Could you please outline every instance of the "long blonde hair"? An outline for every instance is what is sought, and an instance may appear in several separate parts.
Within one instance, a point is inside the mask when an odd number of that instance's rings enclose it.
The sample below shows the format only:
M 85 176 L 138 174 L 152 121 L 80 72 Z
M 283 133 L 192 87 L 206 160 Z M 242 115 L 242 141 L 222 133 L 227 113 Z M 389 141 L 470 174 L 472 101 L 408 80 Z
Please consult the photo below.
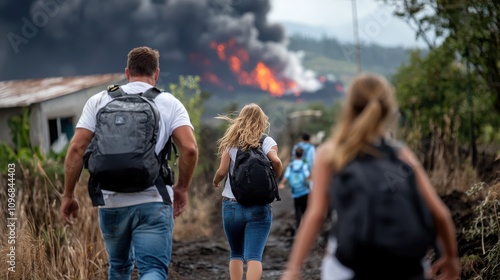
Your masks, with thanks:
M 244 106 L 241 110 L 239 114 L 235 119 L 227 115 L 222 115 L 215 118 L 220 119 L 227 120 L 230 124 L 223 137 L 217 141 L 219 146 L 218 153 L 219 157 L 224 152 L 233 147 L 237 147 L 244 150 L 258 147 L 260 139 L 269 127 L 268 118 L 260 107 L 255 102 Z
M 329 138 L 326 143 L 330 147 L 327 158 L 331 165 L 336 170 L 340 170 L 350 161 L 354 159 L 358 154 L 365 152 L 369 153 L 374 151 L 369 145 L 375 140 L 385 135 L 389 122 L 394 119 L 398 110 L 394 95 L 394 91 L 386 79 L 380 76 L 371 74 L 363 74 L 358 76 L 352 81 L 347 93 L 347 97 L 338 122 L 336 127 Z

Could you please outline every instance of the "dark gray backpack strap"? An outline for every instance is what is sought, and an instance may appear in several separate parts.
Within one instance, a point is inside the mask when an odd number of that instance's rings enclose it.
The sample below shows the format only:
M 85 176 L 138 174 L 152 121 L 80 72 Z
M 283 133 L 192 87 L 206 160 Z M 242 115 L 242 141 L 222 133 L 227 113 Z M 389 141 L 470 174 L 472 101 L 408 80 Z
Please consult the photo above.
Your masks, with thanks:
M 158 88 L 154 87 L 151 88 L 147 90 L 143 93 L 140 95 L 150 100 L 154 100 L 158 95 L 162 93 Z
M 380 148 L 384 151 L 388 152 L 391 156 L 395 158 L 399 158 L 400 151 L 406 146 L 403 142 L 397 140 L 391 139 L 386 139 L 382 138 Z
M 113 99 L 117 97 L 124 96 L 126 94 L 119 85 L 109 85 L 107 88 L 107 92 Z
M 166 184 L 173 185 L 174 183 L 174 176 L 173 171 L 168 165 L 168 161 L 165 167 L 165 158 L 167 155 L 169 161 L 171 151 L 172 143 L 171 136 L 164 147 L 160 153 L 160 174 L 155 181 L 155 185 L 165 205 L 172 205 L 172 200 L 166 189 Z M 143 93 L 142 92 L 141 96 L 153 102 L 158 95 L 162 93 L 162 91 L 155 87 L 151 87 Z M 153 110 L 157 113 L 155 113 L 159 118 L 159 113 L 157 108 L 153 105 Z
M 260 147 L 262 148 L 263 143 L 265 139 L 266 139 L 268 135 L 267 134 L 263 134 L 259 141 Z

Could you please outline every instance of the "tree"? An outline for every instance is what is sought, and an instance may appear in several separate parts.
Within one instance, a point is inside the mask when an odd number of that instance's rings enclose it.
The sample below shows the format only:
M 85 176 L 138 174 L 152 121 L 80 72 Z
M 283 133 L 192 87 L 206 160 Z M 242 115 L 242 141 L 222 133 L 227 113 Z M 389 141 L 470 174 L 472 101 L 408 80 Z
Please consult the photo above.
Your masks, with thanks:
M 393 82 L 396 88 L 396 95 L 406 124 L 415 125 L 419 127 L 424 135 L 430 133 L 432 129 L 438 127 L 444 129 L 451 123 L 457 130 L 460 140 L 464 141 L 468 139 L 471 126 L 469 118 L 471 110 L 468 99 L 468 87 L 472 88 L 474 110 L 481 113 L 476 114 L 474 124 L 475 134 L 483 136 L 482 139 L 493 136 L 483 134 L 488 133 L 491 127 L 498 127 L 497 122 L 499 115 L 495 113 L 493 106 L 493 96 L 482 79 L 476 76 L 472 76 L 468 79 L 465 65 L 456 60 L 454 50 L 450 49 L 445 46 L 435 48 L 425 55 L 420 51 L 412 51 L 409 63 L 402 65 L 398 72 L 393 78 Z
M 416 35 L 427 43 L 430 49 L 436 48 L 441 41 L 451 50 L 455 51 L 465 63 L 470 63 L 473 69 L 483 80 L 495 97 L 493 101 L 496 112 L 500 114 L 500 47 L 500 1 L 496 0 L 383 0 L 395 7 L 395 15 L 409 21 L 416 29 Z

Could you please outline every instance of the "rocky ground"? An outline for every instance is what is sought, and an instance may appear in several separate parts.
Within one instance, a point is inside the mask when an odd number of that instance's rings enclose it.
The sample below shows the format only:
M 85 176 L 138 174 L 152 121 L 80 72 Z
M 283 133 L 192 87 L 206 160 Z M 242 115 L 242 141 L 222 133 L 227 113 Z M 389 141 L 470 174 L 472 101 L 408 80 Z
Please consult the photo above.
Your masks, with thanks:
M 201 239 L 189 242 L 174 242 L 171 269 L 171 275 L 169 279 L 179 280 L 190 279 L 229 279 L 228 267 L 229 255 L 229 248 L 220 224 L 214 226 L 219 228 L 211 239 Z M 282 274 L 293 240 L 291 236 L 294 220 L 293 201 L 288 190 L 280 191 L 282 200 L 273 202 L 273 223 L 270 235 L 266 245 L 263 257 L 263 275 L 262 279 L 279 279 Z M 303 279 L 320 279 L 320 267 L 324 249 L 324 238 L 319 238 L 314 249 L 305 266 L 303 275 Z

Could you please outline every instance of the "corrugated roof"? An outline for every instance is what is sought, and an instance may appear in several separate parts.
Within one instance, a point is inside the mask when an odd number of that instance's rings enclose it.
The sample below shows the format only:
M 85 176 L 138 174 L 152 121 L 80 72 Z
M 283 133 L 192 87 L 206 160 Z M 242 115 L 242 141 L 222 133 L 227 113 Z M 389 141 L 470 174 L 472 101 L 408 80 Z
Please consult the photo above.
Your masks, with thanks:
M 37 103 L 65 95 L 96 86 L 109 84 L 126 78 L 124 74 L 118 74 L 113 74 L 65 77 L 60 77 L 37 79 L 2 81 L 0 83 L 0 108 L 6 108 L 27 106 L 34 103 Z

